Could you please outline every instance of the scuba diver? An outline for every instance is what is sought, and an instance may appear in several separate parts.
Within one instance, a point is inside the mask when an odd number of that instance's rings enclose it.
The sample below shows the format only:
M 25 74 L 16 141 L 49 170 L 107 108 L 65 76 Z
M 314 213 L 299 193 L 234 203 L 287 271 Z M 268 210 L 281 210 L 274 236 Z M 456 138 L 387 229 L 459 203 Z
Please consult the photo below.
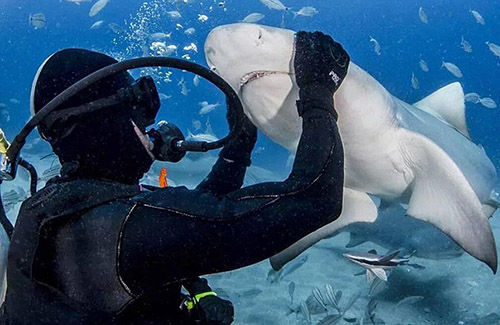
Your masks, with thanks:
M 138 184 L 155 159 L 174 154 L 165 149 L 172 126 L 164 122 L 154 133 L 145 130 L 153 124 L 159 108 L 158 95 L 153 81 L 146 76 L 135 81 L 145 92 L 141 93 L 142 105 L 131 105 L 124 99 L 134 80 L 128 72 L 118 73 L 92 84 L 48 115 L 38 127 L 41 136 L 50 143 L 62 166 L 61 175 L 54 178 L 22 204 L 12 237 L 8 258 L 8 289 L 2 311 L 2 322 L 9 324 L 231 324 L 234 313 L 232 303 L 218 297 L 201 275 L 233 270 L 259 262 L 281 251 L 308 234 L 337 219 L 342 211 L 343 183 L 343 149 L 336 122 L 333 95 L 345 78 L 350 59 L 344 49 L 329 36 L 318 32 L 300 32 L 296 34 L 295 73 L 300 92 L 297 109 L 303 120 L 303 129 L 291 175 L 283 182 L 265 183 L 241 188 L 257 137 L 257 130 L 245 116 L 240 134 L 222 149 L 209 175 L 193 191 L 183 187 L 147 188 Z M 95 71 L 118 61 L 104 54 L 80 49 L 66 49 L 55 53 L 42 64 L 34 80 L 31 97 L 33 113 L 37 113 L 42 107 L 68 87 Z M 230 123 L 235 123 L 235 116 L 227 116 Z M 181 293 L 182 286 L 188 291 L 188 296 Z

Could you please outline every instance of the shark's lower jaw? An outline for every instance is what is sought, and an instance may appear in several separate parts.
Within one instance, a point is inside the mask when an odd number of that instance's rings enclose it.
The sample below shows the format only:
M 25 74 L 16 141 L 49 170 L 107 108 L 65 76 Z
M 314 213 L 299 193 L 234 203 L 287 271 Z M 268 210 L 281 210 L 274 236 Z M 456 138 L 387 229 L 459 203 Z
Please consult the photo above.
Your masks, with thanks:
M 253 71 L 246 74 L 240 78 L 239 88 L 240 92 L 243 90 L 244 86 L 252 82 L 267 76 L 278 74 L 283 74 L 290 75 L 290 73 L 277 71 L 265 70 L 256 70 L 258 71 Z

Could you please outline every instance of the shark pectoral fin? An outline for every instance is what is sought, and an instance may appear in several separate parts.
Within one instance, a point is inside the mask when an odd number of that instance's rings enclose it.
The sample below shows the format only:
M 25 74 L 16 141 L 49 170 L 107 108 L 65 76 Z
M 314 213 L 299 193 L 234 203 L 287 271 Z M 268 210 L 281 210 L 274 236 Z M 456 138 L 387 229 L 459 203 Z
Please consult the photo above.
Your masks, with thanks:
M 355 247 L 362 244 L 368 240 L 362 235 L 357 233 L 350 232 L 350 238 L 348 244 L 346 244 L 345 248 L 350 248 Z
M 463 88 L 459 82 L 454 82 L 440 89 L 428 96 L 413 105 L 418 108 L 449 123 L 464 135 L 470 139 L 469 132 L 467 128 L 465 116 L 465 104 Z
M 436 144 L 424 136 L 402 129 L 401 146 L 405 162 L 413 174 L 413 180 L 410 186 L 412 190 L 407 212 L 408 215 L 433 225 L 449 236 L 468 253 L 487 264 L 495 273 L 497 268 L 497 255 L 494 237 L 488 220 L 483 212 L 481 203 L 467 180 L 461 171 L 451 158 Z
M 366 272 L 366 277 L 367 283 L 371 283 L 376 277 L 373 272 L 369 269 L 367 269 Z
M 299 255 L 304 251 L 322 239 L 327 238 L 337 233 L 346 226 L 353 223 L 362 222 L 371 223 L 375 221 L 377 217 L 377 208 L 375 204 L 368 194 L 347 188 L 344 188 L 343 201 L 343 210 L 338 219 L 303 238 L 286 249 L 270 258 L 270 262 L 273 269 L 278 270 L 282 268 L 287 263 Z
M 386 271 L 382 268 L 369 268 L 368 271 L 373 274 L 373 275 L 381 280 L 386 281 L 387 281 L 387 275 Z

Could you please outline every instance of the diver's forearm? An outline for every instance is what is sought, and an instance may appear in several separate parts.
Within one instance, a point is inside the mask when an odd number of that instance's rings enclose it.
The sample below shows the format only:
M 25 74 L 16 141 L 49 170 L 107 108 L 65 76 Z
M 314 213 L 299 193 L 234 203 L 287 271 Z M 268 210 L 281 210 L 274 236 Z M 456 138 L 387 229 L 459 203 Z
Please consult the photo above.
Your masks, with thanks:
M 230 192 L 237 190 L 242 186 L 246 170 L 246 164 L 228 159 L 221 156 L 219 158 L 209 174 L 197 187 L 198 190 L 209 192 L 218 197 L 225 195 Z

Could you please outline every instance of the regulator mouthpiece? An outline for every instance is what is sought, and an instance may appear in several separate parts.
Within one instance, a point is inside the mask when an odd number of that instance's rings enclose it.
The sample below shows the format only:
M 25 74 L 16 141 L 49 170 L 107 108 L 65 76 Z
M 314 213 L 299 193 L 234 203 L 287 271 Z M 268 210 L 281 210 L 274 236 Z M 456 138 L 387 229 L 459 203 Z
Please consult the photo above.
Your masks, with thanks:
M 180 130 L 176 125 L 165 121 L 162 121 L 157 124 L 158 129 L 152 129 L 147 133 L 154 146 L 152 151 L 156 160 L 172 162 L 178 162 L 185 156 L 186 152 L 178 147 L 178 143 L 185 140 L 184 136 Z

